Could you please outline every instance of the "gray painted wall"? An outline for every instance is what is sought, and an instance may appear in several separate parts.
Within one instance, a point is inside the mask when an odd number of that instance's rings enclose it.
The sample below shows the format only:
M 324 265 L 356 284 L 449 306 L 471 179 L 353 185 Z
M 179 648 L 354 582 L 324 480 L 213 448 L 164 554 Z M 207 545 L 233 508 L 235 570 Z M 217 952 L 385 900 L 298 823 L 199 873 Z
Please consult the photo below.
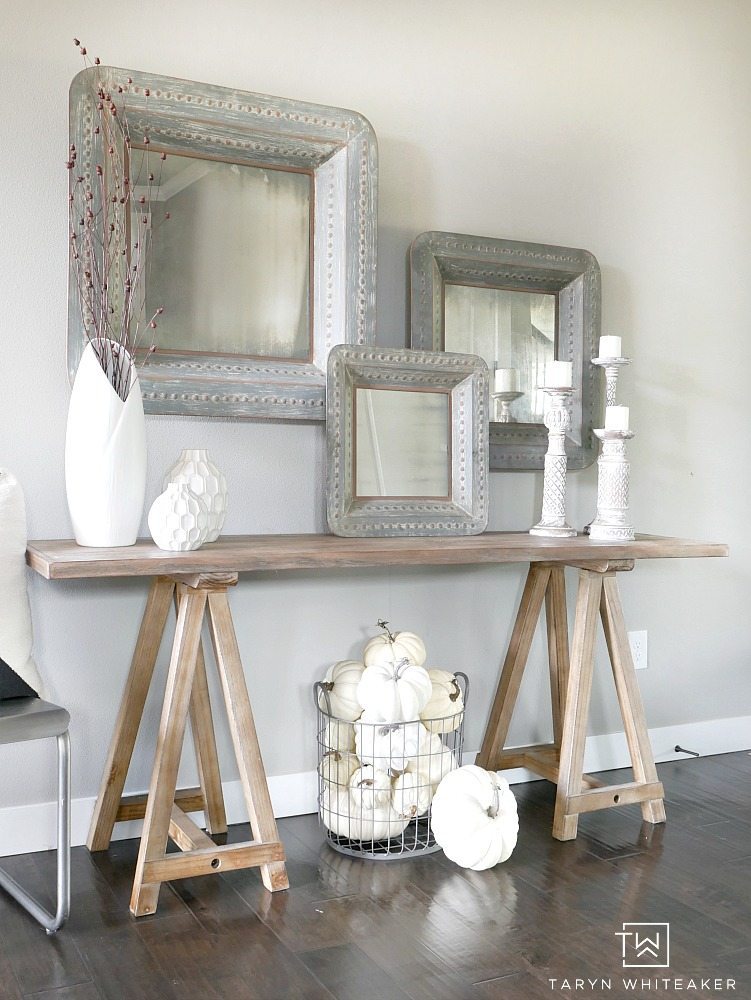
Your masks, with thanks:
M 6 12 L 0 64 L 0 177 L 4 230 L 0 248 L 3 306 L 0 334 L 0 460 L 25 482 L 32 537 L 69 536 L 63 479 L 63 441 L 69 391 L 65 369 L 67 88 L 80 64 L 69 38 L 77 32 L 104 62 L 357 109 L 371 119 L 380 141 L 379 342 L 399 346 L 406 340 L 408 244 L 418 232 L 434 229 L 584 247 L 596 253 L 603 270 L 603 332 L 621 335 L 635 363 L 623 378 L 621 400 L 632 407 L 633 512 L 639 529 L 731 542 L 731 560 L 644 565 L 622 582 L 629 627 L 649 630 L 650 670 L 639 675 L 652 726 L 751 714 L 747 515 L 750 449 L 743 402 L 751 353 L 751 162 L 749 4 L 724 0 L 634 0 L 630 3 L 467 0 L 460 8 L 446 0 L 249 3 L 245 0 L 132 2 L 107 15 L 91 0 L 30 0 Z M 473 680 L 467 746 L 477 748 L 523 578 L 519 567 L 286 574 L 244 580 L 232 598 L 268 771 L 277 775 L 310 769 L 314 762 L 311 684 L 334 659 L 354 655 L 379 615 L 425 636 L 432 664 L 465 669 Z M 54 583 L 31 580 L 37 656 L 55 696 L 74 714 L 74 795 L 94 795 L 146 592 L 141 582 Z M 182 447 L 206 447 L 230 480 L 229 532 L 294 532 L 323 530 L 323 427 L 149 417 L 149 500 Z M 542 490 L 539 474 L 492 474 L 491 529 L 524 529 L 536 520 Z M 37 773 L 47 752 L 3 751 L 0 805 L 51 800 L 52 780 Z M 515 741 L 544 739 L 549 731 L 542 643 L 538 640 L 511 736 Z M 570 520 L 580 527 L 594 513 L 595 468 L 571 476 Z M 592 732 L 612 732 L 618 721 L 608 683 L 595 688 Z M 129 786 L 141 790 L 147 783 L 152 751 L 141 742 Z M 145 730 L 154 734 L 158 706 L 151 702 Z

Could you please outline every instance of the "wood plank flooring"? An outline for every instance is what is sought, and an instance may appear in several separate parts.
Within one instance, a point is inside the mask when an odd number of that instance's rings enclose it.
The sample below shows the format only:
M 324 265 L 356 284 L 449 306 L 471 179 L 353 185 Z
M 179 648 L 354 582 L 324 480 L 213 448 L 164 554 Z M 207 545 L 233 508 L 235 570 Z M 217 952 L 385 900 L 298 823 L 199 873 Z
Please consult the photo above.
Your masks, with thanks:
M 515 786 L 522 820 L 518 847 L 508 863 L 483 874 L 459 869 L 439 854 L 397 863 L 358 862 L 329 850 L 315 816 L 280 820 L 280 832 L 288 853 L 291 890 L 271 895 L 263 890 L 258 872 L 250 870 L 163 885 L 158 914 L 134 922 L 127 910 L 139 842 L 116 841 L 108 852 L 90 855 L 85 848 L 74 849 L 72 916 L 67 928 L 51 940 L 9 899 L 0 893 L 0 1000 L 332 1000 L 533 1000 L 553 996 L 630 997 L 726 995 L 751 1000 L 751 755 L 743 753 L 661 764 L 657 770 L 666 787 L 668 822 L 663 828 L 642 825 L 638 805 L 581 816 L 578 841 L 561 844 L 550 837 L 555 788 L 544 781 Z M 670 922 L 671 968 L 623 971 L 617 934 L 624 921 Z M 4 858 L 3 866 L 50 902 L 54 883 L 53 853 Z M 683 991 L 624 988 L 623 974 L 639 979 L 684 977 Z M 610 979 L 612 988 L 574 990 L 575 979 Z M 735 990 L 701 989 L 701 979 L 735 979 Z M 229 841 L 248 839 L 248 827 L 232 827 Z M 606 780 L 622 780 L 626 772 L 611 772 Z M 696 990 L 685 985 L 694 976 Z

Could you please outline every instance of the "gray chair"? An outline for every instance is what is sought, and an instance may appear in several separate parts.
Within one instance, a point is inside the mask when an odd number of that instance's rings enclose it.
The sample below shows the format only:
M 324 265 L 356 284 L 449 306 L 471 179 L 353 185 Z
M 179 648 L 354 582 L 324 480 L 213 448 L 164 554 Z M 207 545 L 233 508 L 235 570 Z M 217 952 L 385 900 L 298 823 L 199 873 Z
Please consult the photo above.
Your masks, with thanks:
M 0 745 L 31 741 L 55 737 L 57 741 L 58 759 L 57 869 L 57 903 L 55 915 L 51 914 L 9 875 L 0 868 L 0 885 L 52 935 L 59 929 L 68 917 L 70 906 L 70 766 L 69 713 L 64 709 L 35 697 L 23 697 L 0 701 Z

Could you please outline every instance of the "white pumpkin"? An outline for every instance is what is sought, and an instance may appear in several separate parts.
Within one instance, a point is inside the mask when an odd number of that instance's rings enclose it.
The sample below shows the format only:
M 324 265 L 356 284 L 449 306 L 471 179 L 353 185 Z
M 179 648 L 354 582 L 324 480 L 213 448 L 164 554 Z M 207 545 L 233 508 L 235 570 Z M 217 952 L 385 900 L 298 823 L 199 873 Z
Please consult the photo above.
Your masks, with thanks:
M 405 658 L 413 665 L 421 666 L 425 663 L 427 656 L 426 648 L 421 638 L 412 632 L 404 631 L 392 633 L 388 630 L 388 623 L 380 620 L 377 625 L 384 629 L 384 633 L 370 639 L 366 644 L 363 651 L 363 661 L 366 667 L 381 664 L 390 664 Z
M 508 859 L 516 845 L 519 826 L 516 800 L 505 778 L 474 765 L 467 765 L 446 775 L 441 782 L 433 798 L 431 813 L 431 825 L 435 839 L 448 858 L 462 867 L 479 871 L 487 869 Z
M 387 772 L 375 767 L 371 764 L 364 764 L 352 773 L 348 782 L 350 795 L 357 810 L 372 810 L 377 807 L 385 805 L 391 801 L 391 778 Z
M 429 730 L 434 733 L 442 733 L 451 732 L 457 729 L 463 717 L 464 703 L 461 689 L 454 674 L 448 671 L 437 668 L 430 668 L 428 672 L 432 688 L 430 697 L 421 714 L 421 719 Z
M 357 693 L 358 700 L 371 719 L 390 723 L 394 722 L 418 720 L 431 695 L 432 687 L 428 672 L 421 666 L 414 665 L 405 657 L 394 662 L 379 663 L 366 666 L 358 686 Z
M 408 821 L 396 814 L 391 807 L 390 802 L 373 810 L 357 809 L 348 792 L 337 792 L 332 789 L 325 789 L 321 800 L 320 813 L 322 821 L 333 833 L 350 839 L 367 841 L 378 840 L 399 836 L 404 830 Z
M 318 767 L 318 771 L 325 786 L 347 789 L 352 775 L 359 767 L 359 762 L 355 755 L 351 753 L 336 751 L 330 751 L 324 755 Z
M 426 751 L 431 736 L 420 721 L 410 722 L 383 723 L 364 712 L 362 718 L 354 724 L 356 754 L 363 764 L 368 763 L 384 771 L 399 772 L 406 770 L 410 761 Z
M 335 663 L 329 667 L 322 683 L 328 697 L 331 715 L 345 721 L 354 721 L 360 716 L 362 709 L 357 699 L 357 688 L 364 669 L 364 664 L 358 661 L 346 660 Z M 319 706 L 323 711 L 327 710 L 326 698 L 319 691 Z
M 445 746 L 437 734 L 430 734 L 427 744 L 423 746 L 420 756 L 409 761 L 407 771 L 414 774 L 421 774 L 426 782 L 430 784 L 434 793 L 440 782 L 450 771 L 455 770 L 458 766 L 456 758 L 450 748 Z
M 343 722 L 332 718 L 326 725 L 322 737 L 324 745 L 327 751 L 337 751 L 343 753 L 351 753 L 355 751 L 355 732 L 353 724 L 349 722 Z
M 408 770 L 394 780 L 391 800 L 394 811 L 401 817 L 410 820 L 427 812 L 433 796 L 433 787 L 425 775 L 419 772 L 413 773 Z

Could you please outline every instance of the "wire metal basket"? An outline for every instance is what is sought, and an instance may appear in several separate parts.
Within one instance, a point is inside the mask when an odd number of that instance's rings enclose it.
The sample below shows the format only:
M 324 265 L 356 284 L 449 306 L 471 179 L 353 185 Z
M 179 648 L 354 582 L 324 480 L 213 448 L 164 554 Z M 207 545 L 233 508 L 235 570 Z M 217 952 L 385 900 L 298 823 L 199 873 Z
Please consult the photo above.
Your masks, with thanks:
M 455 675 L 462 698 L 463 708 L 455 714 L 434 719 L 394 723 L 349 722 L 334 717 L 327 689 L 320 681 L 313 686 L 317 714 L 318 772 L 318 804 L 319 818 L 326 830 L 328 843 L 336 850 L 349 856 L 379 860 L 395 860 L 440 850 L 430 830 L 431 800 L 440 781 L 449 771 L 462 765 L 464 723 L 469 687 L 468 677 L 459 671 Z

